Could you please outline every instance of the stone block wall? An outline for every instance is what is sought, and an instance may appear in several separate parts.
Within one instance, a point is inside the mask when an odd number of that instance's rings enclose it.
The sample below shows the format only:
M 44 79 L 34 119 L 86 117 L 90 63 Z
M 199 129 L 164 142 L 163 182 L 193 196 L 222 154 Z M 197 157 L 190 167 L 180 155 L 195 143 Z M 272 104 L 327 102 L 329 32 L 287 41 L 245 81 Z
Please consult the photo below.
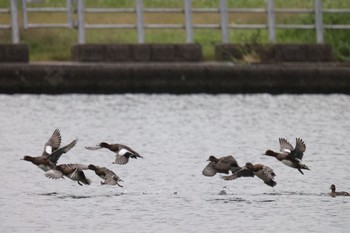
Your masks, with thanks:
M 71 47 L 72 59 L 73 61 L 86 62 L 169 62 L 202 61 L 202 52 L 201 45 L 197 44 L 83 44 L 81 45 L 75 45 Z
M 29 60 L 29 50 L 27 45 L 25 44 L 0 44 L 0 62 L 28 62 Z

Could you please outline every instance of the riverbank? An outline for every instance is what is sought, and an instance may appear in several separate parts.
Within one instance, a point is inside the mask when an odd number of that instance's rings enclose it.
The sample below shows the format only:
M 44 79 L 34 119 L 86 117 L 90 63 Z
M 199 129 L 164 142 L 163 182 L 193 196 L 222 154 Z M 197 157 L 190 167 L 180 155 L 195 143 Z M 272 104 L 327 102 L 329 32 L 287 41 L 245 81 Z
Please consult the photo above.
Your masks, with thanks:
M 298 94 L 305 93 L 341 93 L 350 94 L 350 63 L 295 63 L 273 64 L 259 64 L 241 65 L 225 62 L 199 62 L 185 63 L 177 62 L 113 63 L 52 62 L 31 62 L 29 63 L 1 63 L 0 68 L 0 93 L 11 94 L 21 93 L 44 94 L 84 93 L 91 94 L 134 93 L 169 93 L 173 94 L 204 93 L 216 94 L 223 93 L 269 93 L 273 94 L 292 93 Z

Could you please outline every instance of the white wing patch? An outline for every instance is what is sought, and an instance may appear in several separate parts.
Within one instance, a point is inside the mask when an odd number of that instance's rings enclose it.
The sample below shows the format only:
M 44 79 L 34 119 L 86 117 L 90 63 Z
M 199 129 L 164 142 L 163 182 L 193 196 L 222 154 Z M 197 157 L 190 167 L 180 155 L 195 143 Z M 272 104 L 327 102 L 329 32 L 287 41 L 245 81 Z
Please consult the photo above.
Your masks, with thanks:
M 118 155 L 122 156 L 126 154 L 127 153 L 132 153 L 128 150 L 123 148 L 124 149 L 121 149 L 118 153 Z
M 46 146 L 45 148 L 45 152 L 49 154 L 53 153 L 52 152 L 52 147 L 50 146 Z
M 283 152 L 290 153 L 291 151 L 291 150 L 284 148 L 286 149 L 282 149 L 281 152 Z

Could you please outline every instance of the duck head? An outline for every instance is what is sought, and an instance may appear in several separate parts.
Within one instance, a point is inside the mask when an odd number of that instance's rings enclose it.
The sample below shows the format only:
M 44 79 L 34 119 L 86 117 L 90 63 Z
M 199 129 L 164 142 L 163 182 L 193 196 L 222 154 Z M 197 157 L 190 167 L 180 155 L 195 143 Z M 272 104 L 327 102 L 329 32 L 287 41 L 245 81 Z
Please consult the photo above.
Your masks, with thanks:
M 207 161 L 216 162 L 219 160 L 214 156 L 213 155 L 209 156 L 209 157 Z
M 276 157 L 278 154 L 275 152 L 271 150 L 266 150 L 264 154 L 263 155 L 271 156 Z
M 91 164 L 89 166 L 88 164 L 88 169 L 95 171 L 97 170 L 97 167 L 95 165 Z
M 254 165 L 250 162 L 247 162 L 245 166 L 248 170 L 253 170 L 254 169 Z
M 98 146 L 102 148 L 109 148 L 110 145 L 109 144 L 105 142 L 101 142 Z
M 19 160 L 31 161 L 29 162 L 33 161 L 34 158 L 28 155 L 26 155 L 21 159 Z

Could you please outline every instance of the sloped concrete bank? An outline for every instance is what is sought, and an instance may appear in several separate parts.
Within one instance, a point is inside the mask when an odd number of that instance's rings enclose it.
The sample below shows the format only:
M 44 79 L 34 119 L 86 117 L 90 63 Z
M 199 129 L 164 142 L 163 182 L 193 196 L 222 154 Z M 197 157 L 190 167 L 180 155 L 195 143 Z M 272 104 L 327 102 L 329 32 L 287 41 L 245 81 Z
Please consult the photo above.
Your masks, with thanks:
M 175 94 L 192 93 L 269 93 L 273 94 L 288 93 L 343 93 L 350 94 L 350 65 L 333 63 L 308 63 L 241 65 L 221 62 L 165 63 L 91 63 L 69 62 L 50 62 L 46 63 L 1 63 L 0 68 L 0 93 L 12 94 L 16 93 L 51 94 L 78 93 L 100 94 L 123 93 L 171 93 Z

